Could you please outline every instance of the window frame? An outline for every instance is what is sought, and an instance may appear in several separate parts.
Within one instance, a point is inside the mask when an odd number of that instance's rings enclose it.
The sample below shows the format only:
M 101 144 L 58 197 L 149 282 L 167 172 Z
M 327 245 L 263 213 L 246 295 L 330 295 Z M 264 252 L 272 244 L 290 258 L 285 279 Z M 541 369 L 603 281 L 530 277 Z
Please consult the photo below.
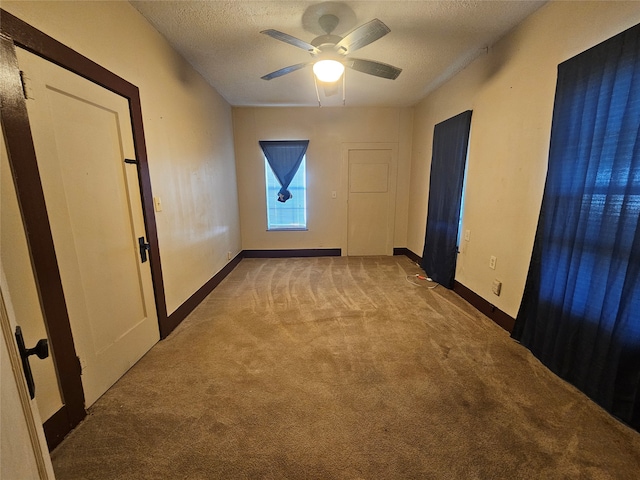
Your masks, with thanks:
M 300 187 L 298 183 L 302 180 L 303 206 L 303 212 L 304 224 L 297 223 L 295 224 L 275 224 L 275 222 L 273 227 L 270 220 L 270 209 L 275 208 L 282 208 L 288 210 L 292 209 L 290 202 L 297 202 L 300 197 L 295 195 L 287 202 L 283 203 L 277 201 L 277 193 L 280 188 L 280 185 L 265 155 L 263 154 L 265 173 L 265 203 L 266 225 L 266 231 L 270 232 L 279 231 L 308 231 L 307 177 L 306 172 L 306 152 L 298 169 L 289 186 L 289 189 L 299 191 Z M 296 209 L 301 207 L 292 207 Z M 272 185 L 270 189 L 270 181 Z M 299 178 L 302 174 L 302 179 Z

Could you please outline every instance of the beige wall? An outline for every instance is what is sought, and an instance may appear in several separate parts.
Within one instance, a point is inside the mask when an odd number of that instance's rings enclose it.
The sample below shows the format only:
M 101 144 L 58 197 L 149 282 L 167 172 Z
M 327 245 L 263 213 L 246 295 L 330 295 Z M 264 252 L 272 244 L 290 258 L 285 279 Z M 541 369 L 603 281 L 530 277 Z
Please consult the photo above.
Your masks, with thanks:
M 545 181 L 557 68 L 558 64 L 637 23 L 640 19 L 640 2 L 550 2 L 535 13 L 466 69 L 415 106 L 407 247 L 422 255 L 427 212 L 430 161 L 434 125 L 467 109 L 473 110 L 468 166 L 468 174 L 462 230 L 470 230 L 470 242 L 463 241 L 455 279 L 512 316 L 517 314 L 525 283 Z M 495 277 L 503 282 L 502 294 L 499 298 L 491 293 L 491 283 Z M 496 270 L 488 268 L 491 254 L 497 257 Z
M 163 209 L 156 216 L 168 311 L 172 312 L 226 264 L 228 252 L 235 256 L 241 250 L 235 171 L 231 109 L 228 103 L 186 63 L 128 2 L 18 2 L 2 1 L 3 8 L 139 87 L 141 99 L 153 194 L 161 198 Z
M 233 113 L 240 213 L 242 220 L 242 249 L 285 249 L 342 248 L 346 253 L 346 202 L 347 192 L 342 145 L 348 143 L 393 143 L 398 145 L 398 172 L 394 247 L 406 247 L 406 223 L 408 207 L 408 189 L 412 108 L 339 108 L 234 108 Z M 307 191 L 308 231 L 298 232 L 267 231 L 266 214 L 264 159 L 258 140 L 310 139 L 307 155 Z M 332 200 L 331 191 L 337 191 L 337 198 Z

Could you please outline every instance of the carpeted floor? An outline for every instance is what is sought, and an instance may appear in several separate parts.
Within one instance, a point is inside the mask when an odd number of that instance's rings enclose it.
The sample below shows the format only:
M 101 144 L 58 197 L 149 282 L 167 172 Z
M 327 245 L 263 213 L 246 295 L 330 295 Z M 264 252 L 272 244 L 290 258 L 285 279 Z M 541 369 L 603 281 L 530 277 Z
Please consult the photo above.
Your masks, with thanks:
M 356 258 L 245 259 L 167 339 L 158 344 L 93 406 L 88 417 L 52 454 L 57 479 L 557 479 L 638 479 L 640 475 L 640 434 L 620 423 L 571 386 L 554 376 L 503 330 L 443 287 L 429 290 L 425 281 L 412 286 L 405 277 L 420 271 L 409 259 L 400 256 Z

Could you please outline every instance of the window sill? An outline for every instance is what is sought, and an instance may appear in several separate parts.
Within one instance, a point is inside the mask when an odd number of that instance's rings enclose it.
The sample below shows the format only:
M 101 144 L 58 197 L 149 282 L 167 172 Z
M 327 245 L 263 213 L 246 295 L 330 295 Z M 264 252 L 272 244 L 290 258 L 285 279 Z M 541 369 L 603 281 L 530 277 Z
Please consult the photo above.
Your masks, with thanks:
M 308 228 L 300 228 L 290 227 L 292 228 L 285 227 L 281 227 L 279 228 L 271 228 L 266 230 L 267 232 L 280 231 L 308 231 Z

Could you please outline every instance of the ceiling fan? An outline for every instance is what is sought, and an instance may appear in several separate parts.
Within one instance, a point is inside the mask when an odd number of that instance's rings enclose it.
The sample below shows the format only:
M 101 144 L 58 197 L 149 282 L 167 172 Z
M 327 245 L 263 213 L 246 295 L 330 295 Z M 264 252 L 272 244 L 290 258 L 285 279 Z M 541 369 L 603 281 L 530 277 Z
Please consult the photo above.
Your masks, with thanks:
M 338 81 L 343 74 L 345 66 L 357 71 L 374 76 L 393 80 L 397 78 L 403 69 L 380 62 L 350 57 L 349 55 L 359 49 L 379 39 L 391 31 L 381 20 L 374 19 L 352 30 L 343 37 L 332 34 L 339 22 L 338 18 L 331 14 L 325 14 L 320 17 L 318 21 L 325 34 L 317 37 L 309 43 L 277 30 L 270 29 L 259 32 L 275 39 L 302 49 L 310 53 L 313 58 L 311 62 L 300 63 L 282 68 L 261 77 L 264 80 L 270 80 L 312 65 L 315 76 L 319 81 L 325 84 L 330 84 Z

